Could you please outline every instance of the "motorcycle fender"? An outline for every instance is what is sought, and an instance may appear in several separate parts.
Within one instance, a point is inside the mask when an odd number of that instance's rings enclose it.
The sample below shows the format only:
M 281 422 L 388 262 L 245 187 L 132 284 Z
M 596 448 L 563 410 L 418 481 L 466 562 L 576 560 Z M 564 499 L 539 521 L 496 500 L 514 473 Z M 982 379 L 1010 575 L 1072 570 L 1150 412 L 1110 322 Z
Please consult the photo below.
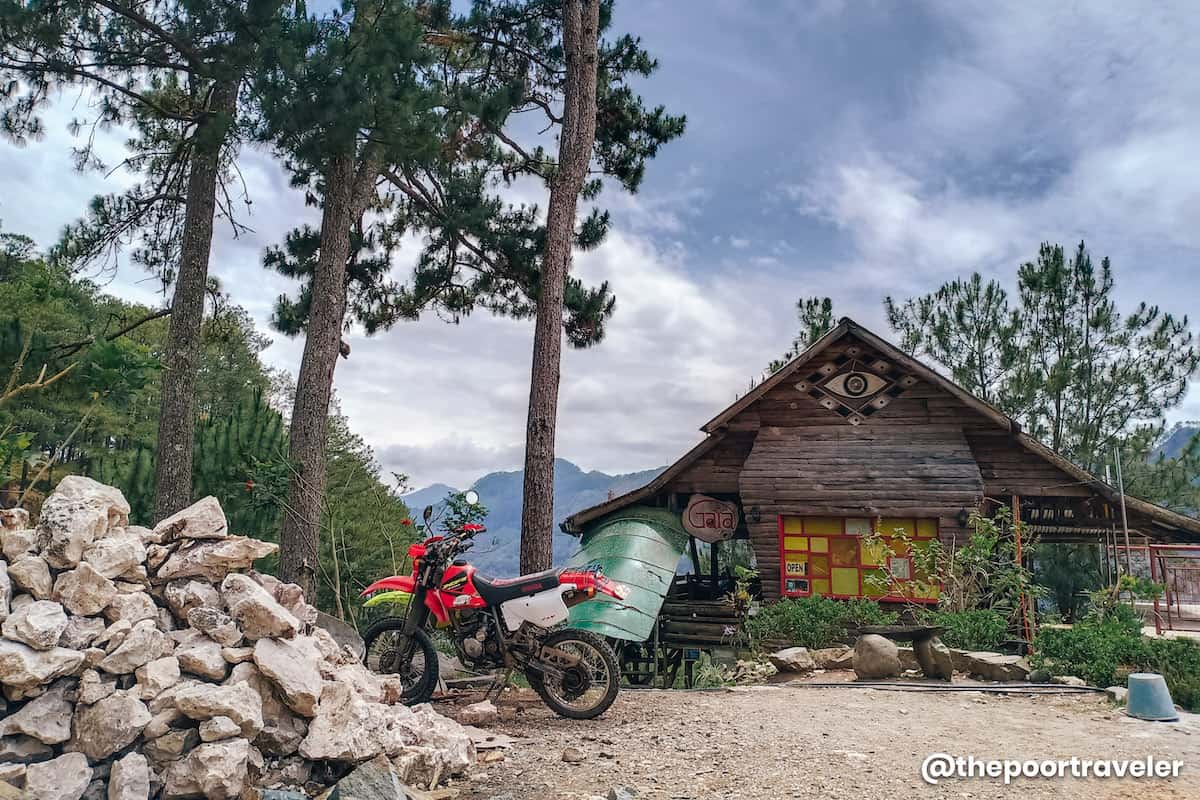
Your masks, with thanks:
M 380 591 L 400 591 L 410 593 L 414 593 L 415 583 L 415 579 L 410 575 L 408 576 L 393 576 L 374 582 L 363 590 L 360 594 L 361 597 L 365 597 Z
M 569 613 L 563 597 L 564 594 L 575 590 L 574 585 L 561 585 L 536 594 L 507 601 L 501 604 L 500 608 L 507 628 L 511 632 L 516 631 L 524 621 L 541 628 L 548 628 L 567 620 Z

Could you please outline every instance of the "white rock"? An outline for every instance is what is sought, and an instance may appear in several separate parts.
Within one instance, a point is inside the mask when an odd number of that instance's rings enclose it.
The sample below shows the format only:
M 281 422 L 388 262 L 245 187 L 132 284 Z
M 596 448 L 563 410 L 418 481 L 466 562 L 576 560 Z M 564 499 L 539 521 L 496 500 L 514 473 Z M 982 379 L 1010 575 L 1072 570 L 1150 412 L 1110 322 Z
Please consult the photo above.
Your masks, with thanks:
M 134 624 L 126 620 L 119 620 L 105 628 L 103 632 L 92 642 L 93 646 L 105 648 L 107 652 L 112 652 L 118 648 L 132 630 Z
M 139 667 L 163 655 L 168 646 L 165 635 L 157 628 L 154 620 L 144 620 L 135 624 L 118 646 L 106 655 L 99 665 L 101 669 L 112 674 L 125 674 L 133 672 Z
M 458 715 L 458 720 L 461 724 L 474 726 L 491 724 L 497 721 L 499 717 L 498 709 L 489 699 L 468 705 L 461 710 Z
M 7 570 L 13 584 L 31 595 L 38 600 L 50 599 L 52 593 L 53 585 L 49 568 L 45 560 L 41 556 L 31 554 L 16 559 L 13 563 L 9 564 Z
M 16 786 L 23 785 L 27 767 L 24 763 L 8 762 L 6 763 L 0 763 L 0 781 Z
M 198 730 L 194 727 L 184 729 L 172 729 L 153 739 L 147 737 L 143 752 L 151 763 L 156 773 L 160 773 L 170 763 L 178 760 L 196 746 L 199 742 Z
M 135 670 L 136 679 L 143 699 L 152 699 L 179 682 L 181 678 L 181 672 L 178 659 L 172 655 L 151 661 Z
M 179 580 L 168 583 L 163 592 L 163 597 L 171 611 L 179 620 L 185 621 L 190 610 L 197 607 L 209 607 L 220 609 L 224 608 L 219 591 L 211 584 L 196 580 Z
M 221 594 L 230 615 L 238 624 L 247 639 L 254 640 L 270 637 L 279 638 L 291 638 L 300 631 L 300 622 L 296 617 L 273 598 L 270 593 L 248 576 L 241 574 L 229 574 L 221 584 Z
M 74 569 L 60 573 L 54 583 L 54 598 L 60 601 L 71 613 L 84 616 L 92 616 L 100 613 L 117 595 L 116 588 L 112 581 L 98 572 L 89 563 L 81 563 Z
M 372 758 L 382 753 L 391 756 L 397 755 L 407 746 L 417 743 L 417 736 L 412 726 L 413 714 L 406 706 L 387 706 L 366 701 L 346 686 L 334 683 L 325 683 L 315 718 L 310 722 L 307 735 L 299 747 L 300 754 L 307 759 L 358 762 Z
M 130 512 L 130 506 L 119 489 L 101 483 L 85 476 L 77 475 L 68 475 L 59 482 L 46 502 L 47 504 L 64 499 L 85 501 L 103 509 L 109 517 L 109 528 L 125 527 L 128 523 L 128 516 Z M 44 503 L 42 513 L 46 512 Z
M 80 800 L 92 779 L 93 771 L 83 753 L 68 753 L 52 760 L 29 765 L 26 771 L 25 791 L 28 796 L 37 800 Z
M 228 717 L 222 716 L 217 716 L 200 723 L 198 730 L 201 741 L 206 742 L 218 741 L 243 734 L 238 724 Z
M 0 559 L 0 621 L 5 620 L 11 611 L 12 591 L 12 583 L 7 571 L 7 562 Z
M 413 708 L 411 717 L 402 723 L 416 734 L 419 745 L 435 748 L 449 772 L 456 775 L 465 772 L 475 760 L 476 753 L 473 741 L 467 730 L 460 723 L 436 713 L 429 704 L 423 704 Z
M 0 550 L 6 560 L 13 561 L 24 555 L 34 553 L 37 543 L 37 533 L 35 529 L 25 528 L 23 529 L 7 530 L 0 534 Z
M 60 680 L 42 695 L 31 700 L 15 712 L 0 720 L 0 736 L 9 736 L 17 734 L 27 735 L 46 744 L 57 744 L 67 741 L 71 734 L 72 703 L 68 700 L 67 695 L 70 685 L 67 680 Z
M 251 661 L 253 657 L 253 647 L 221 647 L 221 656 L 231 665 L 235 665 L 246 662 Z
M 29 512 L 22 507 L 12 508 L 0 509 L 0 533 L 4 532 L 15 531 L 28 528 L 29 522 Z
M 242 640 L 242 633 L 232 618 L 219 609 L 208 607 L 198 607 L 190 610 L 187 616 L 187 621 L 189 626 L 206 634 L 215 641 L 225 647 L 237 646 Z
M 263 729 L 253 743 L 268 756 L 285 757 L 295 753 L 307 732 L 307 723 L 305 719 L 293 713 L 280 698 L 272 683 L 262 675 L 253 663 L 241 663 L 234 668 L 226 684 L 244 683 L 257 691 L 262 701 Z
M 90 705 L 113 694 L 116 690 L 116 678 L 102 675 L 94 669 L 88 669 L 83 672 L 80 678 L 77 694 L 77 702 L 82 705 Z
M 111 535 L 94 542 L 83 551 L 83 561 L 89 564 L 104 577 L 112 579 L 118 577 L 142 564 L 146 557 L 146 550 L 140 539 L 123 531 L 121 535 Z
M 152 717 L 143 701 L 128 692 L 116 692 L 93 704 L 77 707 L 74 722 L 71 749 L 81 752 L 94 762 L 105 759 L 133 742 L 141 733 Z
M 156 543 L 167 543 L 180 539 L 221 539 L 228 536 L 228 528 L 225 515 L 216 497 L 208 496 L 158 523 L 153 530 Z
M 231 571 L 249 569 L 256 560 L 277 552 L 278 545 L 246 537 L 230 536 L 224 539 L 207 542 L 202 541 L 176 551 L 157 569 L 158 580 L 167 581 L 182 578 L 196 577 L 215 582 L 222 581 Z
M 26 691 L 42 686 L 62 676 L 71 674 L 82 664 L 84 657 L 80 652 L 57 647 L 46 650 L 35 650 L 22 643 L 0 639 L 0 680 L 6 687 Z
M 182 671 L 217 681 L 224 680 L 229 667 L 221 654 L 221 646 L 201 632 L 189 629 L 178 633 L 177 644 L 173 654 L 177 658 Z
M 58 642 L 59 646 L 72 649 L 81 650 L 88 648 L 105 630 L 104 620 L 93 617 L 71 616 Z
M 56 646 L 69 621 L 60 603 L 49 601 L 36 601 L 22 607 L 5 619 L 0 629 L 6 638 L 22 642 L 38 650 L 46 650 Z
M 139 591 L 131 593 L 115 595 L 103 612 L 105 618 L 113 622 L 124 620 L 132 624 L 148 619 L 157 621 L 158 613 L 158 608 L 151 597 L 144 592 Z
M 320 656 L 312 639 L 308 637 L 299 637 L 291 641 L 261 638 L 255 643 L 253 657 L 261 673 L 277 687 L 288 706 L 294 711 L 306 717 L 313 717 L 320 699 L 324 683 L 318 667 Z
M 231 685 L 217 685 L 197 683 L 175 692 L 174 706 L 190 719 L 202 721 L 221 716 L 231 718 L 239 727 L 244 737 L 251 739 L 263 728 L 262 703 L 259 693 L 245 682 Z
M 895 676 L 900 674 L 901 666 L 898 648 L 894 642 L 881 636 L 872 634 L 858 636 L 853 651 L 853 668 L 857 676 L 864 679 L 875 679 Z
M 132 752 L 112 764 L 108 786 L 107 800 L 147 800 L 150 792 L 150 773 L 147 759 L 140 753 Z
M 169 764 L 164 775 L 163 799 L 203 796 L 207 800 L 231 800 L 238 797 L 247 783 L 251 748 L 249 743 L 241 737 L 222 741 L 203 744 L 196 747 L 182 759 Z
M 171 547 L 167 547 L 156 544 L 147 544 L 147 552 L 146 565 L 150 570 L 155 571 L 159 568 L 174 551 L 177 548 Z

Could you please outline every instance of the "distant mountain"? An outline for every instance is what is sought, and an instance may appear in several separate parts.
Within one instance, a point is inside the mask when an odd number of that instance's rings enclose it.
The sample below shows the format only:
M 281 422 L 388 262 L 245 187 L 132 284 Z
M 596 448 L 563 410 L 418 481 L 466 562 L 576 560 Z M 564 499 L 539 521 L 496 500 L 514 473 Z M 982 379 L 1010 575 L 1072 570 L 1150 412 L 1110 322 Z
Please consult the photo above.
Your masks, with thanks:
M 1200 422 L 1183 422 L 1173 426 L 1155 452 L 1155 456 L 1162 454 L 1169 458 L 1174 458 L 1179 456 L 1183 450 L 1200 431 Z
M 485 523 L 488 529 L 467 556 L 481 571 L 497 577 L 518 575 L 520 526 L 523 489 L 523 470 L 491 473 L 480 478 L 470 487 L 478 493 L 488 513 Z M 627 474 L 611 475 L 597 471 L 584 472 L 580 467 L 564 459 L 555 459 L 554 534 L 554 560 L 558 565 L 578 549 L 578 540 L 561 532 L 558 528 L 559 522 L 576 512 L 644 485 L 658 475 L 664 467 Z M 403 496 L 404 500 L 416 517 L 426 505 L 436 505 L 455 489 L 443 484 L 436 484 Z

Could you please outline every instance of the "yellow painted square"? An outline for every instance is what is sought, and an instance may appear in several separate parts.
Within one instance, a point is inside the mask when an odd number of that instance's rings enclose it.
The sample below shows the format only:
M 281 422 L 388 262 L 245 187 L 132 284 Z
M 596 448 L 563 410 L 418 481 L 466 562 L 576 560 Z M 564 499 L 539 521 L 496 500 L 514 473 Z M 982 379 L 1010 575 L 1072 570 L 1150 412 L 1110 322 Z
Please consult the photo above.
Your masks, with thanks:
M 841 535 L 843 531 L 842 520 L 837 518 L 804 518 L 804 531 L 809 534 Z
M 847 535 L 863 536 L 870 535 L 873 531 L 871 520 L 860 518 L 850 518 L 845 521 L 845 531 Z
M 896 556 L 907 556 L 909 553 L 909 548 L 907 543 L 902 539 L 888 537 L 886 540 L 893 550 Z
M 881 533 L 886 536 L 891 536 L 901 532 L 911 537 L 915 532 L 914 520 L 910 519 L 890 518 L 883 518 L 880 522 L 879 528 Z
M 873 543 L 866 541 L 859 541 L 861 564 L 864 566 L 878 566 L 882 564 L 885 557 L 884 552 L 884 544 L 880 542 Z
M 829 557 L 826 555 L 812 555 L 810 558 L 810 567 L 812 575 L 817 578 L 829 577 Z
M 791 551 L 807 551 L 809 548 L 809 541 L 807 537 L 797 536 L 785 536 L 784 543 L 784 549 Z
M 831 548 L 832 562 L 834 566 L 855 566 L 858 562 L 858 553 L 859 541 L 855 539 L 842 538 L 832 540 Z
M 829 546 L 829 540 L 824 537 L 810 537 L 810 551 L 816 553 L 824 553 L 828 552 Z
M 783 517 L 783 533 L 790 534 L 794 533 L 798 534 L 804 532 L 803 519 L 799 517 Z
M 862 574 L 862 592 L 865 597 L 878 597 L 888 595 L 888 585 L 885 571 L 881 569 L 864 570 Z M 874 580 L 867 580 L 872 577 Z
M 830 581 L 827 579 L 815 579 L 811 581 L 812 594 L 822 596 L 830 593 Z
M 859 570 L 855 568 L 836 568 L 832 569 L 831 584 L 832 594 L 858 596 L 859 594 Z
M 938 536 L 938 524 L 936 520 L 928 519 L 921 519 L 917 521 L 917 537 L 924 538 L 932 538 Z

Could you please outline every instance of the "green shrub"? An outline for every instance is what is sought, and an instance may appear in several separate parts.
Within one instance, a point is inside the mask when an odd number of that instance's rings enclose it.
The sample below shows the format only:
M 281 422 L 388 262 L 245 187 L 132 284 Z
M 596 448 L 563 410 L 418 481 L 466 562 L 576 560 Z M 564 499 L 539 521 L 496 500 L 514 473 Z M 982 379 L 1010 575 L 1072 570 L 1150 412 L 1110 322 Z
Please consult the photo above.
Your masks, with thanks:
M 753 641 L 784 640 L 813 649 L 831 646 L 843 642 L 847 637 L 848 629 L 864 625 L 878 625 L 894 623 L 897 617 L 895 613 L 884 611 L 877 602 L 865 599 L 857 599 L 845 601 L 819 597 L 785 599 L 764 607 L 747 621 L 746 627 Z
M 948 647 L 973 651 L 996 651 L 1002 642 L 1008 638 L 1008 625 L 1005 615 L 991 609 L 975 609 L 960 611 L 948 611 L 932 610 L 920 612 L 917 616 L 919 622 L 924 625 L 939 626 L 945 629 L 940 638 Z
M 1052 664 L 1054 673 L 1076 675 L 1097 686 L 1123 684 L 1129 672 L 1140 671 L 1156 672 L 1163 675 L 1175 703 L 1191 711 L 1200 711 L 1200 644 L 1190 639 L 1151 639 L 1141 635 L 1142 620 L 1127 606 L 1117 606 L 1102 616 L 1091 616 L 1067 629 L 1042 629 L 1035 638 L 1034 666 Z

